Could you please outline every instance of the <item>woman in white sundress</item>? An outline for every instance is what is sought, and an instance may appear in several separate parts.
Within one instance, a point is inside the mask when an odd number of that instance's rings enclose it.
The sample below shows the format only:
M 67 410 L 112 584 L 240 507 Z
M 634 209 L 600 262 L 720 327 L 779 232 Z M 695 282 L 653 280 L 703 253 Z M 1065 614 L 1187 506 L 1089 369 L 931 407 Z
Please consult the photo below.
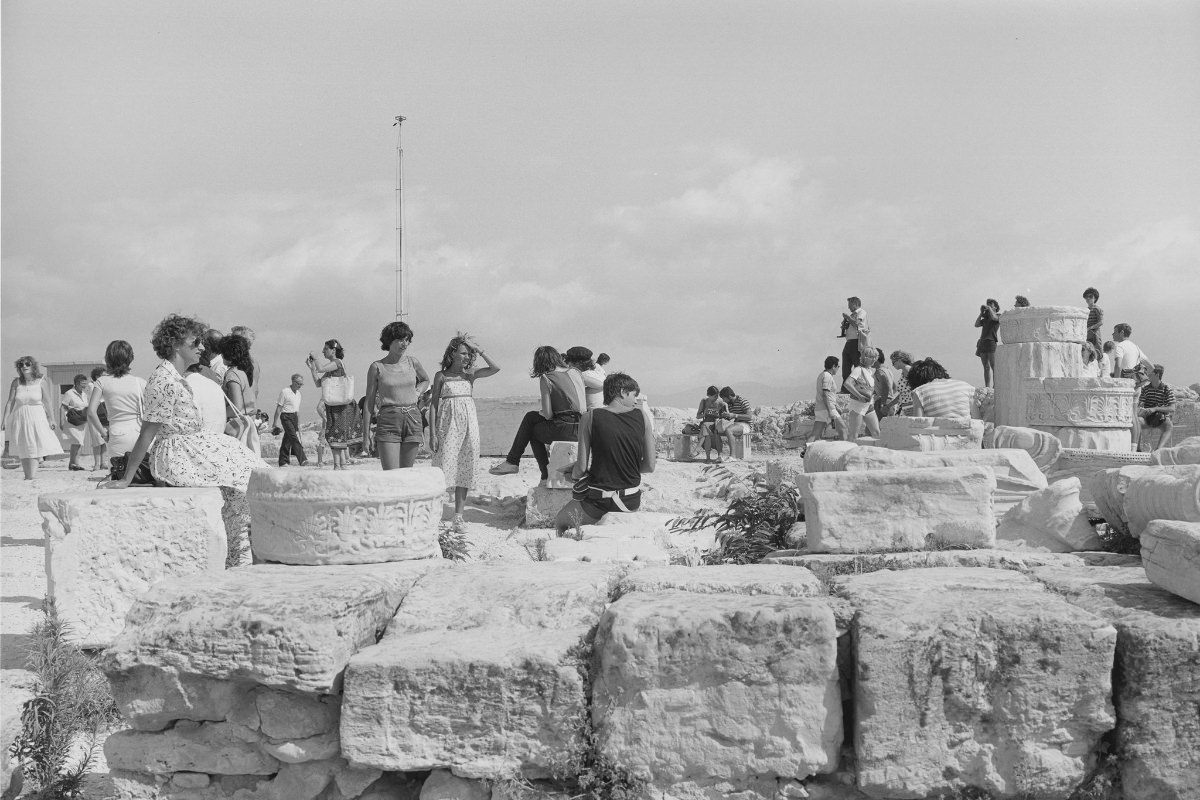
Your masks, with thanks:
M 20 459 L 25 480 L 33 480 L 36 475 L 39 461 L 46 456 L 63 454 L 63 450 L 54 431 L 55 425 L 50 412 L 51 405 L 50 388 L 37 361 L 32 356 L 23 356 L 15 362 L 18 375 L 12 382 L 4 411 L 4 421 L 12 452 Z
M 447 488 L 454 489 L 455 507 L 451 528 L 461 533 L 465 526 L 463 515 L 467 493 L 475 484 L 474 473 L 480 450 L 480 437 L 473 395 L 473 384 L 476 380 L 496 374 L 500 369 L 470 336 L 460 332 L 449 342 L 441 362 L 441 370 L 434 376 L 430 409 L 431 448 L 433 452 L 433 464 L 444 471 Z M 476 356 L 486 361 L 487 367 L 475 369 Z

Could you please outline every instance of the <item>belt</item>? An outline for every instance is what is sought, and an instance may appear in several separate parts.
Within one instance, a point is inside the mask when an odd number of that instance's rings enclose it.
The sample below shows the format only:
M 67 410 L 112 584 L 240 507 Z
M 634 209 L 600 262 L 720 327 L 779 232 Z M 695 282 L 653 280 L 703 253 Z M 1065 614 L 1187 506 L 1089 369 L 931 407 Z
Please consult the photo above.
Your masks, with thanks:
M 588 490 L 588 497 L 595 499 L 611 499 L 618 508 L 624 512 L 630 512 L 622 500 L 623 497 L 628 497 L 640 493 L 642 488 L 640 484 L 631 488 L 615 490 L 606 490 L 590 487 Z
M 387 409 L 396 409 L 401 411 L 418 410 L 419 406 L 417 404 L 407 405 L 389 404 L 380 406 L 380 412 Z

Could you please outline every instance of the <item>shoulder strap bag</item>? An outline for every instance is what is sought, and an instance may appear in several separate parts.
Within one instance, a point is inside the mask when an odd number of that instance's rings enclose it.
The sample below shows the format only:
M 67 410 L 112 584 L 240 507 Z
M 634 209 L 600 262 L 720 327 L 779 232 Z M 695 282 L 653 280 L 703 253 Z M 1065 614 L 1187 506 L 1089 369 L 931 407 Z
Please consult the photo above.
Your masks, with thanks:
M 337 363 L 342 375 L 336 376 L 327 375 L 321 379 L 321 387 L 322 399 L 326 406 L 340 406 L 355 402 L 354 391 L 354 377 L 345 375 L 343 363 L 339 359 Z

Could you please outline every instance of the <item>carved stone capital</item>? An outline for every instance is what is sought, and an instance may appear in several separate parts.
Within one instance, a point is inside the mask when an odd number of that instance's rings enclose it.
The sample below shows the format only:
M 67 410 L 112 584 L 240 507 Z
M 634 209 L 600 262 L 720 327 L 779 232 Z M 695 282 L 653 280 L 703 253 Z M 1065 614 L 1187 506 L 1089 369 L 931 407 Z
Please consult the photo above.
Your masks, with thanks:
M 1086 340 L 1088 309 L 1069 306 L 1043 306 L 1011 309 L 1000 314 L 1000 335 L 1002 343 L 1009 344 L 1029 342 L 1073 342 L 1080 343 Z

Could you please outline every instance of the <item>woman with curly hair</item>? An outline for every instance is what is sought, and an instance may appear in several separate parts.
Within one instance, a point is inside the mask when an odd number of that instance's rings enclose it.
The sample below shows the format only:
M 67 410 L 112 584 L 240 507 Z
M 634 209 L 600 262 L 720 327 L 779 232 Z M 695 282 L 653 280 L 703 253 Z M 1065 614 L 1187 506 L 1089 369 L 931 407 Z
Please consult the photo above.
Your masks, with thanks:
M 970 418 L 975 389 L 972 385 L 963 381 L 953 379 L 940 363 L 930 357 L 914 363 L 908 375 L 908 382 L 912 390 L 913 404 L 912 416 L 921 417 L 959 417 Z
M 92 395 L 88 410 L 89 420 L 99 425 L 99 405 L 104 402 L 108 420 L 106 435 L 110 457 L 118 457 L 131 452 L 140 433 L 141 421 L 142 399 L 146 384 L 144 379 L 129 374 L 134 355 L 131 345 L 125 340 L 114 340 L 107 345 L 104 358 L 107 371 L 96 380 L 96 390 Z
M 361 438 L 361 432 L 358 428 L 358 404 L 352 399 L 349 403 L 332 405 L 322 402 L 324 408 L 325 438 L 331 448 L 333 470 L 346 469 L 346 465 L 349 445 Z M 315 385 L 319 388 L 326 379 L 347 376 L 343 361 L 345 353 L 343 347 L 336 338 L 325 341 L 322 351 L 324 363 L 318 363 L 315 354 L 310 352 L 306 362 L 310 370 Z
M 183 378 L 189 367 L 198 361 L 207 325 L 194 318 L 173 314 L 161 320 L 152 333 L 151 346 L 162 361 L 152 374 L 144 391 L 141 430 L 129 456 L 124 477 L 107 482 L 106 488 L 123 489 L 129 486 L 137 467 L 148 452 L 151 473 L 160 484 L 181 487 L 220 486 L 224 500 L 223 514 L 228 540 L 227 567 L 250 563 L 249 536 L 249 517 L 246 492 L 251 471 L 264 465 L 261 459 L 253 455 L 234 438 L 205 429 L 200 411 L 195 402 L 191 385 Z
M 431 449 L 433 453 L 433 465 L 443 470 L 448 490 L 453 487 L 455 507 L 451 526 L 457 533 L 465 529 L 463 514 L 467 493 L 475 484 L 475 468 L 480 448 L 479 429 L 473 395 L 473 385 L 476 380 L 496 374 L 500 368 L 469 335 L 460 332 L 449 342 L 441 362 L 441 370 L 434 376 L 430 408 Z M 477 357 L 482 358 L 488 366 L 480 368 L 475 367 Z
M 370 453 L 372 443 L 371 421 L 376 420 L 375 441 L 383 470 L 412 467 L 423 439 L 423 424 L 417 400 L 431 381 L 418 359 L 406 353 L 413 339 L 413 331 L 405 322 L 391 322 L 382 329 L 380 337 L 381 349 L 389 353 L 383 359 L 373 362 L 368 370 L 367 385 L 363 414 L 363 450 Z
M 548 481 L 548 444 L 555 441 L 573 441 L 577 439 L 579 421 L 586 408 L 585 388 L 579 371 L 568 367 L 559 352 L 553 346 L 541 346 L 536 349 L 530 376 L 539 380 L 541 410 L 527 412 L 522 421 L 506 460 L 492 467 L 490 473 L 500 475 L 518 473 L 520 460 L 527 446 L 531 448 L 539 468 L 542 485 Z
M 59 455 L 64 452 L 54 431 L 55 424 L 51 414 L 52 402 L 49 384 L 45 381 L 39 363 L 32 356 L 23 356 L 15 362 L 18 377 L 12 381 L 3 416 L 12 452 L 20 459 L 26 481 L 34 479 L 40 459 L 52 455 Z
M 908 381 L 908 377 L 913 364 L 913 358 L 907 351 L 898 350 L 891 352 L 890 359 L 893 368 L 901 373 L 895 385 L 896 394 L 888 402 L 888 410 L 894 410 L 894 415 L 908 415 L 911 409 L 912 403 L 911 388 Z

